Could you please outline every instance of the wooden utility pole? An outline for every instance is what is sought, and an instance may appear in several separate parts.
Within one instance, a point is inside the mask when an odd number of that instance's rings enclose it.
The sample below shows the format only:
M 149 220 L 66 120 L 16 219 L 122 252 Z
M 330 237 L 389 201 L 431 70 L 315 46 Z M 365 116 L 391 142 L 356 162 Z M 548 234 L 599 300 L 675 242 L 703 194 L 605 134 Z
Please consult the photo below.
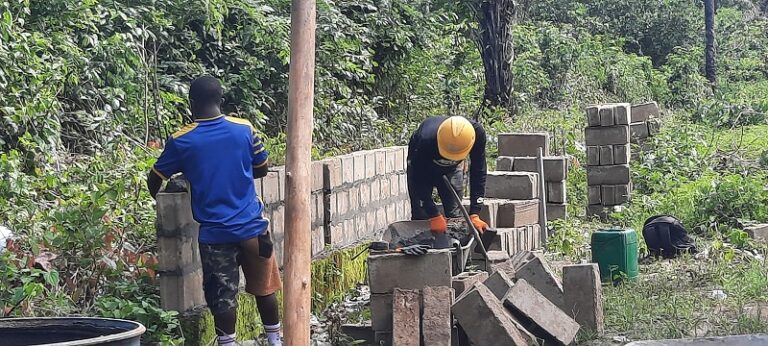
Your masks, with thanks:
M 704 0 L 705 18 L 705 35 L 706 39 L 705 46 L 705 75 L 713 90 L 716 88 L 716 50 L 715 27 L 715 18 L 716 6 L 714 0 Z
M 310 338 L 311 279 L 311 211 L 310 206 L 311 184 L 311 155 L 313 120 L 315 57 L 316 0 L 292 0 L 291 9 L 291 34 L 290 53 L 287 138 L 285 239 L 284 326 L 285 344 L 291 346 L 309 346 Z

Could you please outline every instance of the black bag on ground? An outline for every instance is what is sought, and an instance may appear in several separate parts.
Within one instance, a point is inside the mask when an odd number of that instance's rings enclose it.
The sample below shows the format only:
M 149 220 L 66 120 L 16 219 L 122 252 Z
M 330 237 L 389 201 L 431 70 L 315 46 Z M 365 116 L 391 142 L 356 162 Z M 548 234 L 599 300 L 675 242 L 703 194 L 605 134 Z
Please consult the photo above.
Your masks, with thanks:
M 642 231 L 644 239 L 651 256 L 669 258 L 675 258 L 678 254 L 687 252 L 695 254 L 697 250 L 694 241 L 688 236 L 687 231 L 679 220 L 673 216 L 665 215 L 657 215 L 646 220 Z

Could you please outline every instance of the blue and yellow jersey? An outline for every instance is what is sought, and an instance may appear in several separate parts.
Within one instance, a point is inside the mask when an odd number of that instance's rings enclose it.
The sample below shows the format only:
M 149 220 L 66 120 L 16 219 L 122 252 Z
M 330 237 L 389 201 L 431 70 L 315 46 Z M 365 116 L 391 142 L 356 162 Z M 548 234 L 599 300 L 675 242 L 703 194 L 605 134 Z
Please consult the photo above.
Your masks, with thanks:
M 190 185 L 193 216 L 200 224 L 199 242 L 209 244 L 233 243 L 260 235 L 268 228 L 268 221 L 262 217 L 263 205 L 256 193 L 252 169 L 261 167 L 267 164 L 268 154 L 252 125 L 245 119 L 221 115 L 215 118 L 199 120 L 184 127 L 170 137 L 163 152 L 153 167 L 153 172 L 165 180 L 180 172 L 184 174 Z

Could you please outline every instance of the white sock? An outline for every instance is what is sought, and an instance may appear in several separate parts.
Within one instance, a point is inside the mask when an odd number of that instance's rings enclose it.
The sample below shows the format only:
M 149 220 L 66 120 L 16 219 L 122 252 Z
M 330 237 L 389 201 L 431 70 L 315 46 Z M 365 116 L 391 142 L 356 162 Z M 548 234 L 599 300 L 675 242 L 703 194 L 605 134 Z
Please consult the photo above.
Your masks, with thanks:
M 282 346 L 282 342 L 280 336 L 280 330 L 281 326 L 279 322 L 278 324 L 274 325 L 264 325 L 264 328 L 267 335 L 268 341 L 270 346 Z
M 221 346 L 235 346 L 236 344 L 236 334 L 229 334 L 231 335 L 226 335 L 218 336 L 218 345 Z

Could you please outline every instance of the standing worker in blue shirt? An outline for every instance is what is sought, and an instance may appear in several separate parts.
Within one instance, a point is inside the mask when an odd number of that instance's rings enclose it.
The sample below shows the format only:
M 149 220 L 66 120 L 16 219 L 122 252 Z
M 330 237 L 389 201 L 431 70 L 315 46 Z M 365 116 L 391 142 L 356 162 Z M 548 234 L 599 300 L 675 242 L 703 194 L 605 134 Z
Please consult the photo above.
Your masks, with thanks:
M 168 140 L 164 150 L 148 175 L 148 187 L 153 199 L 159 191 L 162 181 L 179 172 L 183 173 L 190 185 L 193 216 L 199 224 L 199 245 L 203 274 L 203 286 L 206 303 L 213 313 L 219 346 L 234 346 L 236 341 L 237 296 L 239 287 L 239 268 L 242 267 L 246 281 L 246 291 L 256 297 L 257 306 L 271 346 L 281 345 L 278 304 L 275 294 L 282 286 L 268 229 L 270 222 L 262 217 L 263 205 L 256 193 L 254 179 L 267 175 L 268 154 L 253 127 L 247 120 L 223 115 L 220 110 L 223 90 L 218 80 L 210 76 L 201 76 L 193 82 L 189 91 L 191 110 L 195 121 L 172 135 Z
M 487 167 L 485 151 L 486 143 L 486 134 L 484 128 L 478 123 L 459 116 L 450 117 L 431 117 L 422 122 L 410 139 L 408 147 L 407 170 L 408 189 L 413 220 L 430 220 L 431 231 L 436 234 L 444 234 L 448 231 L 446 217 L 455 218 L 462 216 L 457 202 L 441 177 L 446 176 L 459 196 L 463 196 L 463 163 L 469 157 L 470 197 L 470 205 L 469 212 L 472 223 L 479 232 L 483 232 L 490 226 L 479 217 L 485 190 Z M 442 203 L 445 215 L 440 214 L 432 198 L 434 188 L 436 188 Z

